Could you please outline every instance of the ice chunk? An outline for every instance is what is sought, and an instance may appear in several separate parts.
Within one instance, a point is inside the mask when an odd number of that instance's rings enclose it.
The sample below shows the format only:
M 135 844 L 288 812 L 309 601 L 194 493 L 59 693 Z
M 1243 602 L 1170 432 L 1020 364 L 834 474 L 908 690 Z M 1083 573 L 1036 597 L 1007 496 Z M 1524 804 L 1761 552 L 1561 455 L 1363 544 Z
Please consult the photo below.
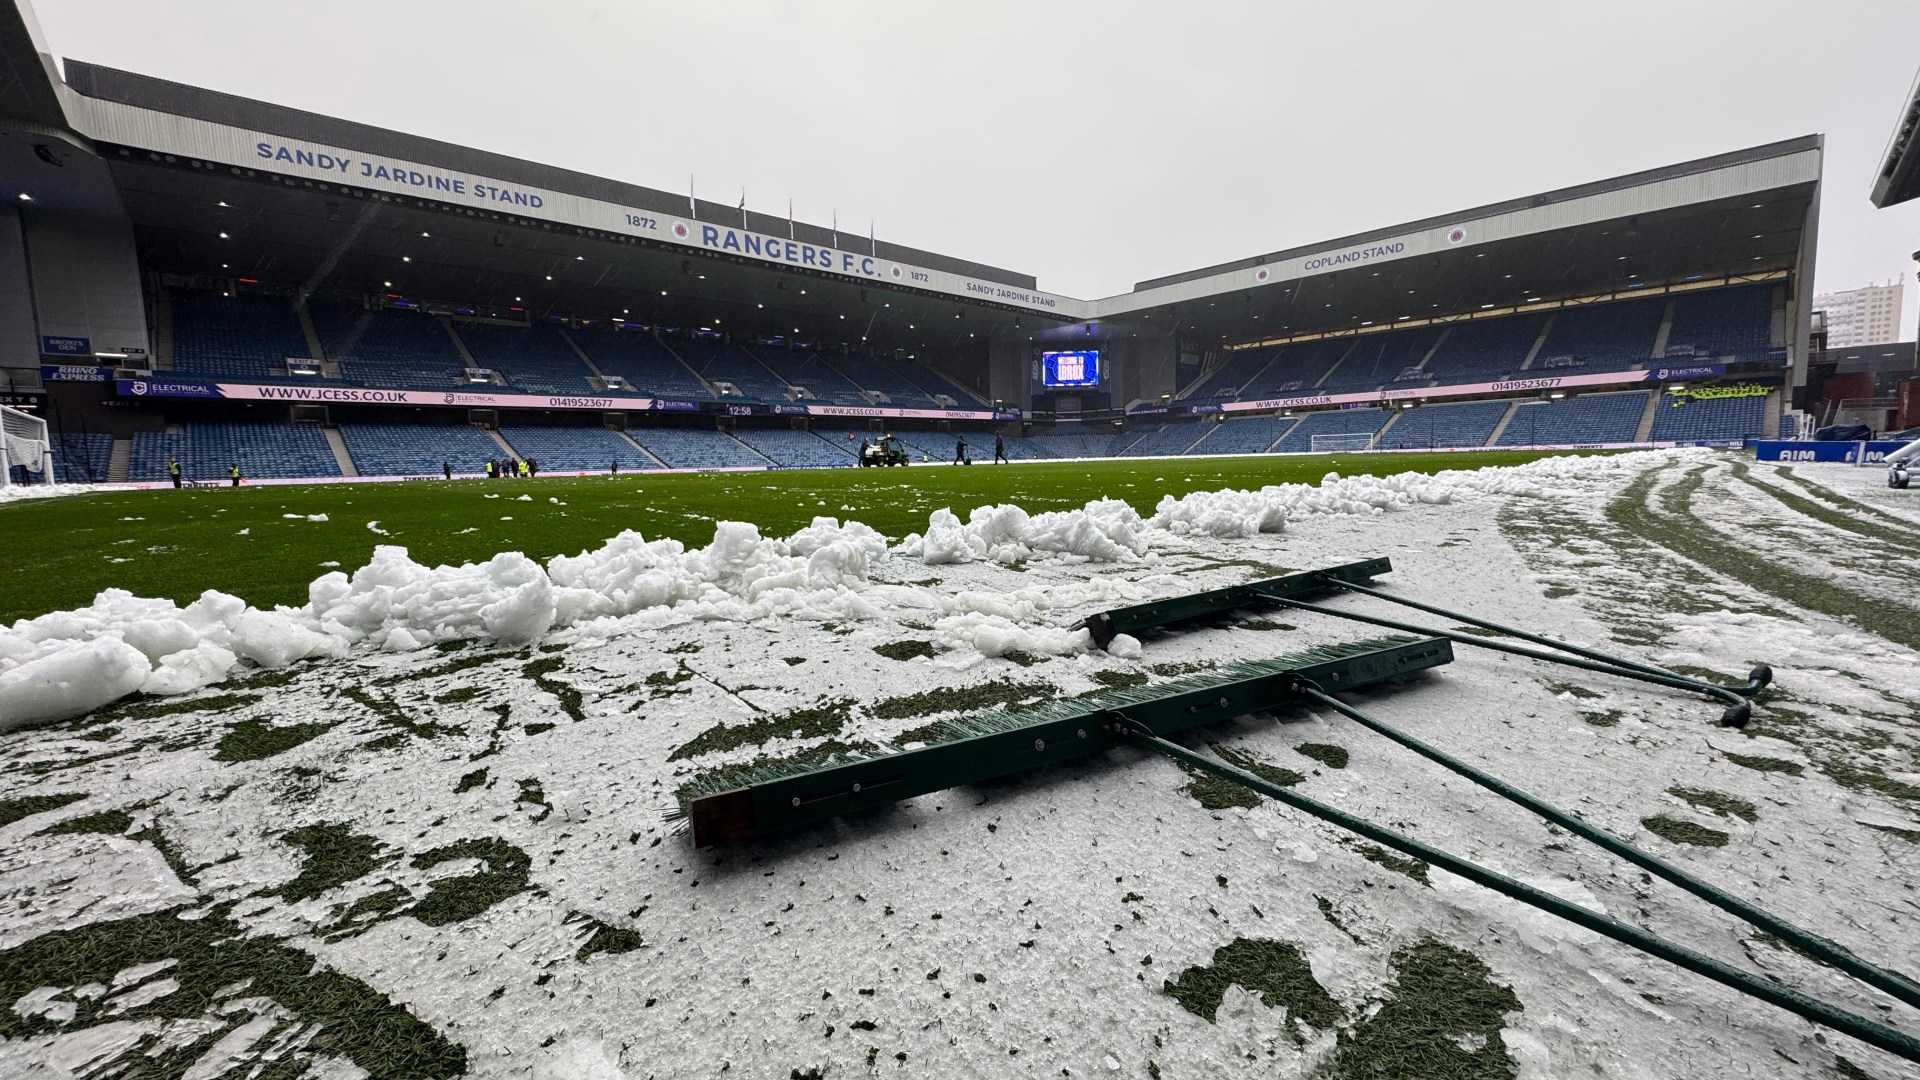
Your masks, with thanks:
M 117 637 L 107 636 L 75 645 L 49 647 L 45 653 L 0 673 L 0 730 L 9 730 L 32 722 L 78 715 L 103 706 L 139 689 L 153 668 L 146 655 Z

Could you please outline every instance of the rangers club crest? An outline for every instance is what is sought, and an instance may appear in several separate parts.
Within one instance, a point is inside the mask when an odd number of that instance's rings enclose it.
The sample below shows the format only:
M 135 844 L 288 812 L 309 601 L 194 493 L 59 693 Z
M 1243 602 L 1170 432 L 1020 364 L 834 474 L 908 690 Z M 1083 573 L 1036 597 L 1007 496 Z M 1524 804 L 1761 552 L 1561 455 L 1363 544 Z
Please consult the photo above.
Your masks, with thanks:
M 900 265 L 895 264 L 890 267 L 890 276 L 896 280 L 901 280 L 904 276 L 904 270 Z
M 1467 231 L 1461 227 L 1454 227 L 1447 235 L 1447 240 L 1449 244 L 1457 244 L 1463 242 L 1467 237 Z
M 671 232 L 676 239 L 685 240 L 689 239 L 691 235 L 691 230 L 688 224 L 684 221 L 676 220 L 671 224 Z
M 1255 271 L 1254 279 L 1259 283 L 1264 283 L 1270 279 L 1270 270 L 1264 266 Z

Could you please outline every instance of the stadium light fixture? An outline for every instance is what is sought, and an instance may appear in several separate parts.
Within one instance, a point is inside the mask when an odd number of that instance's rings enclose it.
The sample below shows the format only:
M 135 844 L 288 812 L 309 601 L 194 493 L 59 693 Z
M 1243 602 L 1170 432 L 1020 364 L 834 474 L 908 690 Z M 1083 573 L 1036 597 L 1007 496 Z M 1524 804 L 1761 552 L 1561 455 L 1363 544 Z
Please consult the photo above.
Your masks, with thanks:
M 430 233 L 426 231 L 422 231 L 420 235 L 423 238 L 430 238 Z
M 383 281 L 383 287 L 388 288 L 392 288 L 394 284 L 390 281 Z
M 411 259 L 410 256 L 403 255 L 402 259 L 403 263 L 410 263 Z
M 523 302 L 523 298 L 519 296 L 515 296 L 516 303 Z
M 667 290 L 661 290 L 660 293 L 661 296 L 667 296 L 668 294 Z
M 584 261 L 584 256 L 576 255 L 576 261 Z
M 545 276 L 545 280 L 550 281 L 554 281 L 553 275 L 549 274 Z
M 222 231 L 218 234 L 220 239 L 229 239 L 229 235 L 226 231 Z
M 221 208 L 226 208 L 230 205 L 224 200 L 217 201 L 217 206 Z M 25 197 L 23 194 L 23 198 Z

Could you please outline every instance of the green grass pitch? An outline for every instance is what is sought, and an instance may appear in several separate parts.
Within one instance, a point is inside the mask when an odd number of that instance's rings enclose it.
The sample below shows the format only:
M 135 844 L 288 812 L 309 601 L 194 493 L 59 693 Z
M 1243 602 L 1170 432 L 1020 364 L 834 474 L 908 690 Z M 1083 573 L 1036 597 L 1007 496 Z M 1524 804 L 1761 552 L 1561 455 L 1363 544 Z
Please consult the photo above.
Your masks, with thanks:
M 519 550 L 541 560 L 594 548 L 625 528 L 699 547 L 711 540 L 714 520 L 748 520 L 771 536 L 784 536 L 821 515 L 862 521 L 895 539 L 924 529 L 930 511 L 949 506 L 963 517 L 975 506 L 1011 501 L 1032 512 L 1075 508 L 1100 497 L 1124 498 L 1144 514 L 1165 494 L 1320 480 L 1329 471 L 1356 476 L 1517 464 L 1548 455 L 1538 452 L 1478 451 L 1457 453 L 1267 456 L 1056 462 L 994 466 L 915 465 L 904 469 L 828 469 L 484 480 L 273 486 L 113 492 L 0 505 L 0 528 L 17 553 L 0 570 L 0 622 L 81 606 L 108 586 L 185 603 L 212 587 L 261 605 L 306 603 L 306 585 L 336 563 L 347 572 L 366 563 L 377 543 L 406 546 L 414 559 L 429 564 L 482 560 L 500 551 Z M 328 514 L 326 523 L 303 520 L 311 514 Z M 391 536 L 370 531 L 371 520 Z

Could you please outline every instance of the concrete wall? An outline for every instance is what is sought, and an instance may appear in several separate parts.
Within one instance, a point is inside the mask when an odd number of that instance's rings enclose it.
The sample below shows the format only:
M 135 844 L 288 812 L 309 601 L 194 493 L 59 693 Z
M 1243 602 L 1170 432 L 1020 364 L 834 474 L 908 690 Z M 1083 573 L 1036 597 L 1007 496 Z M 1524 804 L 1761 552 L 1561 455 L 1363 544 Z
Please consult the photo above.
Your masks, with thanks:
M 36 205 L 25 208 L 22 219 L 38 335 L 88 337 L 95 351 L 150 350 L 143 292 L 131 226 L 123 213 L 110 216 L 64 207 Z

